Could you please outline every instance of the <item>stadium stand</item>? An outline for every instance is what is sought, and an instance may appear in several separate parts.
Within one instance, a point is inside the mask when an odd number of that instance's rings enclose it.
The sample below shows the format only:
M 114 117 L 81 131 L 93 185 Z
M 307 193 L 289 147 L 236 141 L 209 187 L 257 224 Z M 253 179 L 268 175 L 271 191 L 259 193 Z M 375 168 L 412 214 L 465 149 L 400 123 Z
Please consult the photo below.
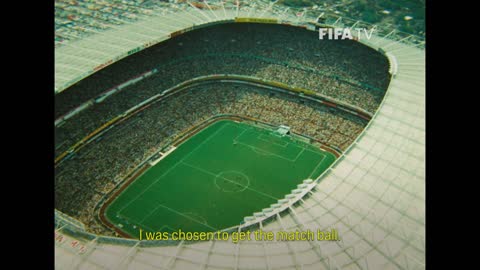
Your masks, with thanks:
M 315 32 L 280 25 L 246 24 L 225 24 L 197 30 L 171 39 L 161 44 L 137 53 L 135 57 L 127 58 L 100 71 L 57 96 L 56 118 L 69 110 L 105 91 L 110 87 L 117 85 L 138 74 L 155 68 L 159 69 L 160 80 L 165 82 L 157 87 L 168 88 L 175 80 L 179 81 L 208 73 L 228 73 L 233 70 L 249 75 L 256 75 L 266 77 L 276 73 L 277 80 L 302 85 L 306 88 L 333 95 L 354 102 L 355 98 L 349 100 L 348 92 L 336 94 L 334 82 L 345 87 L 357 86 L 357 100 L 372 95 L 378 104 L 388 84 L 388 61 L 382 54 L 354 41 L 347 40 L 339 42 L 325 40 L 318 42 Z M 364 64 L 366 58 L 370 59 L 366 68 Z M 294 35 L 296 40 L 290 39 Z M 296 73 L 288 76 L 292 72 Z
M 57 155 L 104 123 L 142 101 L 188 79 L 204 75 L 219 74 L 239 74 L 274 81 L 301 88 L 309 89 L 373 113 L 380 103 L 382 99 L 389 81 L 388 62 L 382 54 L 354 41 L 333 42 L 329 41 L 318 42 L 314 32 L 284 26 L 255 24 L 256 25 L 228 24 L 215 26 L 194 31 L 170 40 L 162 44 L 138 53 L 134 57 L 125 59 L 92 75 L 56 96 L 56 118 L 60 117 L 81 104 L 98 96 L 107 90 L 140 74 L 154 69 L 158 72 L 134 85 L 126 88 L 102 102 L 90 107 L 70 121 L 66 121 L 64 125 L 56 129 L 57 147 L 56 151 Z M 365 68 L 365 58 L 369 58 L 369 66 Z M 298 37 L 294 40 L 290 38 L 293 34 Z M 276 35 L 268 35 L 274 31 Z
M 97 141 L 84 147 L 78 154 L 62 163 L 56 170 L 55 193 L 55 203 L 57 209 L 82 221 L 92 232 L 104 234 L 109 233 L 95 220 L 93 212 L 97 202 L 132 170 L 153 153 L 165 147 L 185 131 L 216 115 L 236 115 L 248 117 L 276 125 L 284 124 L 290 126 L 292 131 L 317 139 L 324 144 L 343 149 L 349 146 L 366 125 L 367 121 L 344 112 L 328 108 L 313 101 L 301 101 L 298 97 L 276 92 L 267 92 L 266 90 L 244 85 L 226 83 L 201 85 L 177 93 L 155 104 L 112 129 Z M 83 122 L 74 122 L 81 127 Z
M 128 19 L 140 21 L 142 15 L 152 13 L 156 19 L 145 19 L 148 23 L 157 22 L 161 32 L 152 33 L 151 38 L 196 25 L 235 17 L 278 18 L 280 23 L 292 23 L 321 20 L 336 27 L 373 27 L 363 22 L 325 13 L 318 9 L 285 7 L 274 1 L 208 1 L 209 5 L 223 5 L 226 9 L 210 13 L 204 2 L 178 1 L 168 4 L 162 1 L 126 1 L 118 0 L 96 3 L 59 0 L 56 4 L 55 38 L 56 54 L 55 89 L 56 119 L 113 87 L 154 68 L 160 71 L 136 84 L 128 87 L 99 103 L 90 102 L 91 106 L 56 127 L 56 156 L 91 132 L 133 106 L 177 83 L 171 76 L 190 79 L 206 73 L 235 73 L 279 81 L 310 89 L 364 109 L 374 114 L 370 123 L 333 110 L 324 110 L 321 106 L 284 95 L 268 96 L 268 92 L 243 85 L 198 86 L 168 99 L 170 104 L 155 104 L 114 128 L 67 159 L 56 168 L 55 213 L 55 269 L 331 269 L 425 269 L 425 123 L 424 39 L 378 24 L 372 40 L 361 42 L 374 49 L 364 48 L 352 41 L 336 48 L 326 45 L 323 49 L 305 39 L 299 40 L 307 50 L 300 52 L 291 51 L 298 46 L 279 28 L 266 36 L 256 35 L 262 43 L 254 45 L 245 43 L 245 51 L 224 51 L 215 58 L 213 48 L 198 45 L 202 43 L 212 46 L 212 41 L 195 40 L 195 45 L 177 42 L 182 35 L 162 44 L 172 44 L 171 48 L 150 47 L 105 68 L 85 79 L 96 68 L 142 44 L 142 24 L 129 28 Z M 236 244 L 220 241 L 193 244 L 148 242 L 114 237 L 95 220 L 95 204 L 128 174 L 129 170 L 158 148 L 169 144 L 185 126 L 198 122 L 219 111 L 233 112 L 259 116 L 266 121 L 287 122 L 298 131 L 335 145 L 349 144 L 349 135 L 357 138 L 320 180 L 316 188 L 285 213 L 258 225 L 265 230 L 291 231 L 333 226 L 339 230 L 341 241 L 328 243 L 298 242 L 243 241 Z M 377 49 L 392 56 L 396 63 L 391 83 L 388 72 L 385 76 L 371 74 L 388 70 L 388 65 Z M 294 118 L 310 119 L 309 111 L 317 113 L 334 124 L 319 121 L 300 127 Z M 281 37 L 287 46 L 277 46 L 275 51 L 253 51 L 256 47 Z M 175 62 L 159 52 L 181 47 L 191 49 L 202 54 L 174 54 Z M 230 101 L 247 100 L 263 104 L 242 109 Z M 155 138 L 142 133 L 143 122 L 154 126 Z M 288 60 L 288 66 L 281 63 L 287 53 L 296 57 Z M 88 233 L 82 230 L 73 217 L 85 223 Z M 75 42 L 92 36 L 99 37 L 80 44 Z M 233 37 L 229 44 L 241 44 L 243 40 Z M 110 30 L 119 30 L 126 29 L 113 38 Z M 284 106 L 268 104 L 270 100 L 280 101 Z M 139 149 L 134 149 L 140 139 L 146 139 Z M 355 61 L 363 56 L 367 64 Z M 326 132 L 337 127 L 339 132 Z M 234 36 L 243 37 L 241 30 Z M 354 57 L 345 60 L 341 55 Z M 317 129 L 323 123 L 325 130 Z M 141 6 L 136 13 L 134 6 Z M 356 129 L 362 130 L 358 137 Z M 160 123 L 169 129 L 162 129 Z M 238 93 L 244 94 L 240 100 Z

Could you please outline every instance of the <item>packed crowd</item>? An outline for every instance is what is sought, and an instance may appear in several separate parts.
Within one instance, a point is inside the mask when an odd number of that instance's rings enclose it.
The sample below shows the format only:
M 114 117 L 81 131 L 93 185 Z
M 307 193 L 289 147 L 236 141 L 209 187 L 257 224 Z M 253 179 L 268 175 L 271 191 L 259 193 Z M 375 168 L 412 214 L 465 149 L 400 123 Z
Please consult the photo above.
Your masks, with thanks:
M 102 70 L 56 96 L 56 117 L 63 115 L 73 108 L 84 102 L 140 73 L 156 68 L 159 72 L 129 87 L 84 111 L 56 129 L 56 156 L 63 152 L 76 142 L 106 122 L 142 101 L 175 85 L 198 76 L 217 74 L 231 74 L 251 76 L 269 81 L 280 82 L 291 86 L 313 90 L 330 97 L 364 109 L 372 113 L 376 110 L 382 99 L 389 81 L 387 60 L 379 53 L 351 41 L 334 42 L 317 40 L 313 32 L 282 26 L 259 25 L 254 27 L 246 25 L 216 25 L 216 29 L 205 28 L 196 32 L 191 32 L 146 51 L 139 52 L 134 58 L 130 57 Z M 289 38 L 294 35 L 304 42 Z M 375 89 L 364 86 L 369 85 Z
M 153 86 L 144 86 L 155 93 L 187 79 L 208 74 L 240 74 L 259 77 L 269 80 L 274 80 L 313 90 L 373 111 L 382 99 L 389 82 L 388 61 L 382 54 L 354 41 L 346 40 L 340 41 L 319 40 L 316 32 L 280 25 L 225 24 L 213 26 L 189 32 L 137 53 L 107 67 L 57 95 L 55 115 L 58 117 L 116 85 L 120 84 L 135 76 L 155 68 L 160 71 L 155 75 L 157 79 Z M 143 91 L 148 96 L 153 94 Z
M 83 222 L 92 233 L 114 235 L 95 219 L 94 208 L 101 198 L 143 161 L 157 151 L 169 145 L 187 130 L 216 115 L 229 114 L 249 117 L 276 125 L 284 124 L 290 126 L 293 132 L 308 135 L 321 141 L 322 143 L 344 149 L 355 139 L 365 126 L 367 122 L 340 111 L 329 109 L 314 101 L 304 100 L 291 95 L 244 85 L 228 83 L 199 85 L 179 92 L 159 101 L 110 130 L 99 139 L 83 148 L 71 159 L 65 161 L 55 170 L 55 208 Z
M 380 54 L 352 41 L 338 42 L 319 41 L 315 33 L 289 27 L 262 25 L 253 26 L 233 24 L 216 26 L 188 33 L 146 50 L 102 70 L 56 96 L 56 118 L 84 102 L 140 73 L 156 68 L 159 72 L 86 109 L 55 129 L 56 156 L 108 121 L 141 102 L 177 84 L 199 76 L 217 74 L 235 74 L 249 76 L 316 91 L 327 96 L 359 107 L 371 112 L 375 111 L 382 99 L 389 81 L 387 60 Z M 351 144 L 367 123 L 341 111 L 326 108 L 313 101 L 304 100 L 297 97 L 238 84 L 219 83 L 194 86 L 157 103 L 110 130 L 96 141 L 85 146 L 71 159 L 65 161 L 56 168 L 55 187 L 55 208 L 82 221 L 92 232 L 112 235 L 94 217 L 94 209 L 99 200 L 132 170 L 153 153 L 170 144 L 188 129 L 216 115 L 231 114 L 250 117 L 276 125 L 284 124 L 290 126 L 293 132 L 308 135 L 326 144 L 343 150 Z
M 83 38 L 94 33 L 97 33 L 109 28 L 139 20 L 144 16 L 156 16 L 181 10 L 189 10 L 195 14 L 194 8 L 184 0 L 163 0 L 157 1 L 137 0 L 55 0 L 55 46 L 61 46 L 70 41 Z M 277 1 L 273 6 L 270 0 L 245 1 L 239 2 L 235 0 L 210 0 L 207 7 L 203 0 L 187 1 L 197 8 L 205 10 L 209 8 L 213 10 L 224 8 L 228 10 L 236 10 L 238 2 L 242 11 L 253 16 L 256 10 L 262 13 L 266 10 L 284 19 L 287 15 L 295 20 L 300 17 L 305 21 L 314 21 L 321 13 L 324 21 L 332 25 L 340 18 L 345 27 L 356 25 L 358 27 L 370 26 L 374 23 L 379 30 L 385 34 L 390 33 L 393 29 L 390 22 L 370 18 L 371 13 L 366 11 L 361 3 L 355 3 L 354 8 L 350 5 L 338 6 L 337 1 L 324 1 L 322 9 L 313 4 L 306 6 L 304 1 L 297 9 L 291 4 L 297 0 L 287 1 Z M 424 37 L 423 15 L 418 12 L 419 17 L 412 21 L 403 19 L 405 14 L 409 12 L 407 7 L 405 12 L 395 11 L 394 17 L 401 18 L 397 23 L 396 28 L 410 33 L 417 32 L 416 34 Z M 419 43 L 424 39 L 414 36 L 410 40 L 420 39 L 415 44 Z M 402 32 L 398 31 L 391 36 L 397 35 Z M 358 24 L 358 19 L 369 23 L 362 22 Z M 398 36 L 397 40 L 405 37 Z M 369 6 L 369 11 L 374 7 Z
M 99 32 L 109 28 L 115 25 L 119 25 L 137 20 L 139 16 L 154 14 L 158 9 L 167 7 L 168 3 L 160 1 L 133 0 L 127 1 L 118 0 L 108 1 L 73 0 L 55 0 L 55 45 L 60 46 L 65 42 L 83 38 L 93 33 Z

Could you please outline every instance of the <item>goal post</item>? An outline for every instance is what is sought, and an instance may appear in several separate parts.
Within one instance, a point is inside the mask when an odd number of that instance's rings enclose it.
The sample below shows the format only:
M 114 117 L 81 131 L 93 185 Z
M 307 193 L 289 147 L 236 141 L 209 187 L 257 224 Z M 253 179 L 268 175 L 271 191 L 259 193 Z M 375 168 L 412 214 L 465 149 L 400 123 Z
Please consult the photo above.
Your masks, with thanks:
M 284 136 L 289 135 L 290 133 L 290 127 L 285 125 L 280 125 L 276 131 L 274 132 L 277 134 L 283 137 Z

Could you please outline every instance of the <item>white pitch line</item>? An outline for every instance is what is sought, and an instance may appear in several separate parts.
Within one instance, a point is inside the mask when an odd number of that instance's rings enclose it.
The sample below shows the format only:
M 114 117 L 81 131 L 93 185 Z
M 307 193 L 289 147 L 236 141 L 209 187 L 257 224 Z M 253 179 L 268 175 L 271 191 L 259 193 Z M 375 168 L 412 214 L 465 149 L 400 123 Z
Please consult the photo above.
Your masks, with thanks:
M 310 175 L 309 178 L 311 178 L 313 174 L 319 166 L 323 161 L 326 156 L 327 155 L 323 155 L 322 153 L 322 158 L 317 165 L 313 170 Z
M 238 141 L 238 137 L 239 139 L 243 133 L 249 129 L 250 128 L 244 128 L 244 130 L 237 136 L 233 139 L 234 142 Z
M 171 208 L 164 205 L 159 205 L 162 207 L 166 208 L 166 209 L 171 211 L 186 218 L 191 220 L 199 224 L 203 225 L 212 229 L 216 231 L 220 230 L 218 229 L 213 227 L 205 223 L 202 223 L 186 215 Z
M 302 150 L 300 152 L 293 161 L 296 162 L 298 158 L 302 155 L 305 150 L 305 147 L 302 147 Z
M 245 143 L 239 142 L 237 143 L 244 146 L 250 148 L 257 153 L 261 154 L 262 151 L 266 153 L 268 155 L 274 156 L 288 161 L 290 162 L 294 162 L 295 160 L 287 158 L 271 152 L 254 146 Z M 259 152 L 260 150 L 261 152 Z
M 265 134 L 261 134 L 256 138 L 258 139 L 265 142 L 272 143 L 280 147 L 286 148 L 289 144 L 289 142 L 285 142 L 287 143 L 282 145 L 272 141 L 270 141 L 267 139 L 263 139 L 262 136 L 266 136 Z
M 182 163 L 185 165 L 198 170 L 205 173 L 215 177 L 219 177 L 229 182 L 233 183 L 237 184 L 239 184 L 235 182 L 223 177 L 206 170 L 195 166 L 187 163 Z M 273 199 L 278 200 L 280 199 L 273 196 L 262 192 L 249 187 L 245 188 L 248 189 L 252 191 L 260 194 Z
M 161 175 L 145 189 L 127 204 L 118 211 L 119 214 L 148 190 L 150 189 L 150 187 L 157 183 L 162 177 L 168 173 L 173 169 L 177 167 L 177 165 L 181 163 L 192 154 L 199 148 L 217 134 L 227 125 L 224 125 L 214 133 L 195 148 L 183 158 L 176 163 Z
M 160 206 L 159 204 L 158 206 L 157 206 L 144 217 L 138 222 L 141 223 L 146 219 L 157 210 Z
M 143 224 L 139 222 L 137 222 L 119 213 L 118 214 L 121 218 L 126 220 L 130 222 L 131 224 L 135 224 L 139 226 L 139 227 L 146 228 L 152 231 L 152 232 L 156 230 L 154 230 L 148 226 Z

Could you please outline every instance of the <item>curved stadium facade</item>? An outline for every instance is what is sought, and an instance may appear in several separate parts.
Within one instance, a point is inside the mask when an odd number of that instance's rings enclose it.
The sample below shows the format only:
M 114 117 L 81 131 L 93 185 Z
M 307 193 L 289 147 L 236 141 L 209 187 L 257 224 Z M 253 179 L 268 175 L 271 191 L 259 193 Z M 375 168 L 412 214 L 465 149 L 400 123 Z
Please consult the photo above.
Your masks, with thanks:
M 416 37 L 378 29 L 370 40 L 318 40 L 318 27 L 369 26 L 361 22 L 332 17 L 318 24 L 320 14 L 290 10 L 273 5 L 261 6 L 218 6 L 170 5 L 163 14 L 154 13 L 138 20 L 58 46 L 55 50 L 55 127 L 55 247 L 56 267 L 60 269 L 340 269 L 423 269 L 425 256 L 424 131 L 424 43 Z M 230 119 L 239 122 L 275 127 L 287 124 L 292 134 L 335 156 L 337 161 L 320 175 L 298 196 L 284 202 L 274 214 L 262 213 L 229 230 L 260 228 L 267 231 L 302 231 L 320 228 L 337 228 L 341 241 L 323 242 L 290 242 L 244 241 L 236 243 L 215 240 L 193 243 L 186 241 L 139 241 L 108 220 L 104 212 L 110 200 L 155 161 L 218 119 Z

